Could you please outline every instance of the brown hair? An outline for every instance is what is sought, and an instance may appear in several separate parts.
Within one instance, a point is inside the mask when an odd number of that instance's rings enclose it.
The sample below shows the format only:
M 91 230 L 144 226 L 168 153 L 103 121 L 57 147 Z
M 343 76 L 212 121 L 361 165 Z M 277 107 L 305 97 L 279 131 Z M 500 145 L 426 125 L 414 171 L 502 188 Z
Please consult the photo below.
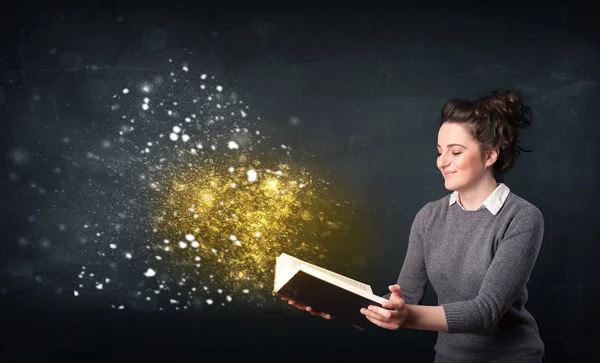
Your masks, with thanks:
M 522 151 L 531 152 L 518 146 L 519 129 L 529 126 L 531 121 L 531 112 L 529 107 L 523 104 L 521 97 L 514 91 L 499 92 L 495 91 L 490 95 L 483 97 L 473 102 L 460 99 L 452 99 L 446 102 L 441 112 L 441 124 L 448 122 L 457 123 L 465 123 L 469 132 L 479 142 L 482 152 L 499 149 L 498 160 L 494 163 L 492 171 L 495 174 L 508 170 L 513 164 L 515 159 Z

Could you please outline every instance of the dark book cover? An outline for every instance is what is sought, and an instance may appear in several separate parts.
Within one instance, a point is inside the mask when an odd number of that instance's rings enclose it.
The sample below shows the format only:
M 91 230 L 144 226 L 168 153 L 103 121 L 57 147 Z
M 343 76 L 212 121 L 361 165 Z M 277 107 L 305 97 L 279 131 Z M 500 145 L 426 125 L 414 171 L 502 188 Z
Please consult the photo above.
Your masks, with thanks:
M 360 308 L 366 308 L 370 305 L 381 306 L 381 304 L 325 281 L 300 270 L 284 285 L 276 293 L 279 295 L 290 299 L 296 301 L 301 304 L 309 306 L 319 311 L 330 314 L 334 318 L 352 325 L 362 330 L 373 324 L 360 312 Z

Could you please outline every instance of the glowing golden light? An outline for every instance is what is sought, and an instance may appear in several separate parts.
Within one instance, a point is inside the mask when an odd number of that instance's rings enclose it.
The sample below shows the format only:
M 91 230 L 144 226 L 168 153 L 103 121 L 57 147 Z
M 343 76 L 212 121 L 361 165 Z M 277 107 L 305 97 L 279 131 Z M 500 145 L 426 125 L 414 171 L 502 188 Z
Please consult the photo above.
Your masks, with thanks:
M 197 270 L 198 278 L 210 276 L 224 287 L 232 289 L 271 289 L 275 259 L 282 251 L 310 261 L 325 260 L 328 251 L 327 246 L 337 231 L 340 242 L 345 227 L 340 216 L 352 214 L 346 203 L 328 197 L 328 185 L 293 163 L 278 163 L 269 168 L 262 166 L 260 162 L 240 162 L 241 158 L 235 158 L 235 168 L 227 161 L 205 163 L 200 167 L 186 168 L 176 167 L 166 171 L 162 178 L 162 188 L 157 191 L 155 218 L 157 228 L 163 236 L 158 240 L 171 239 L 171 244 L 156 243 L 152 246 L 157 250 L 169 252 L 174 265 L 186 271 Z

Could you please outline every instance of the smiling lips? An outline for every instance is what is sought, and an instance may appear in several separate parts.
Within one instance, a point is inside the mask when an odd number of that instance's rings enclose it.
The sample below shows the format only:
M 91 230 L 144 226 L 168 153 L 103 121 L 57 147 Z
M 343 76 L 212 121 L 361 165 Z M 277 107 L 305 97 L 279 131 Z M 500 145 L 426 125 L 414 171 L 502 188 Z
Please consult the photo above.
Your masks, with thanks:
M 449 172 L 445 171 L 447 172 L 443 172 L 444 177 L 447 178 L 451 176 L 455 173 L 455 171 Z

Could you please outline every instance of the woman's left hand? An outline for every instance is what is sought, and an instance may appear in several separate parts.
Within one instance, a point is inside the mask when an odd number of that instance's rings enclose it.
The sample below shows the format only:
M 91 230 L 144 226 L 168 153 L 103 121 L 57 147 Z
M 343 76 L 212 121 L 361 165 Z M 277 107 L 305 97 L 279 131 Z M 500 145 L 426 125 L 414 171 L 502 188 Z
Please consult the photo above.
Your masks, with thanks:
M 363 308 L 360 311 L 366 318 L 379 327 L 391 330 L 396 330 L 403 326 L 408 316 L 408 310 L 400 287 L 398 284 L 389 286 L 390 293 L 392 293 L 388 301 L 382 304 L 383 308 L 377 306 L 371 305 L 367 309 Z

